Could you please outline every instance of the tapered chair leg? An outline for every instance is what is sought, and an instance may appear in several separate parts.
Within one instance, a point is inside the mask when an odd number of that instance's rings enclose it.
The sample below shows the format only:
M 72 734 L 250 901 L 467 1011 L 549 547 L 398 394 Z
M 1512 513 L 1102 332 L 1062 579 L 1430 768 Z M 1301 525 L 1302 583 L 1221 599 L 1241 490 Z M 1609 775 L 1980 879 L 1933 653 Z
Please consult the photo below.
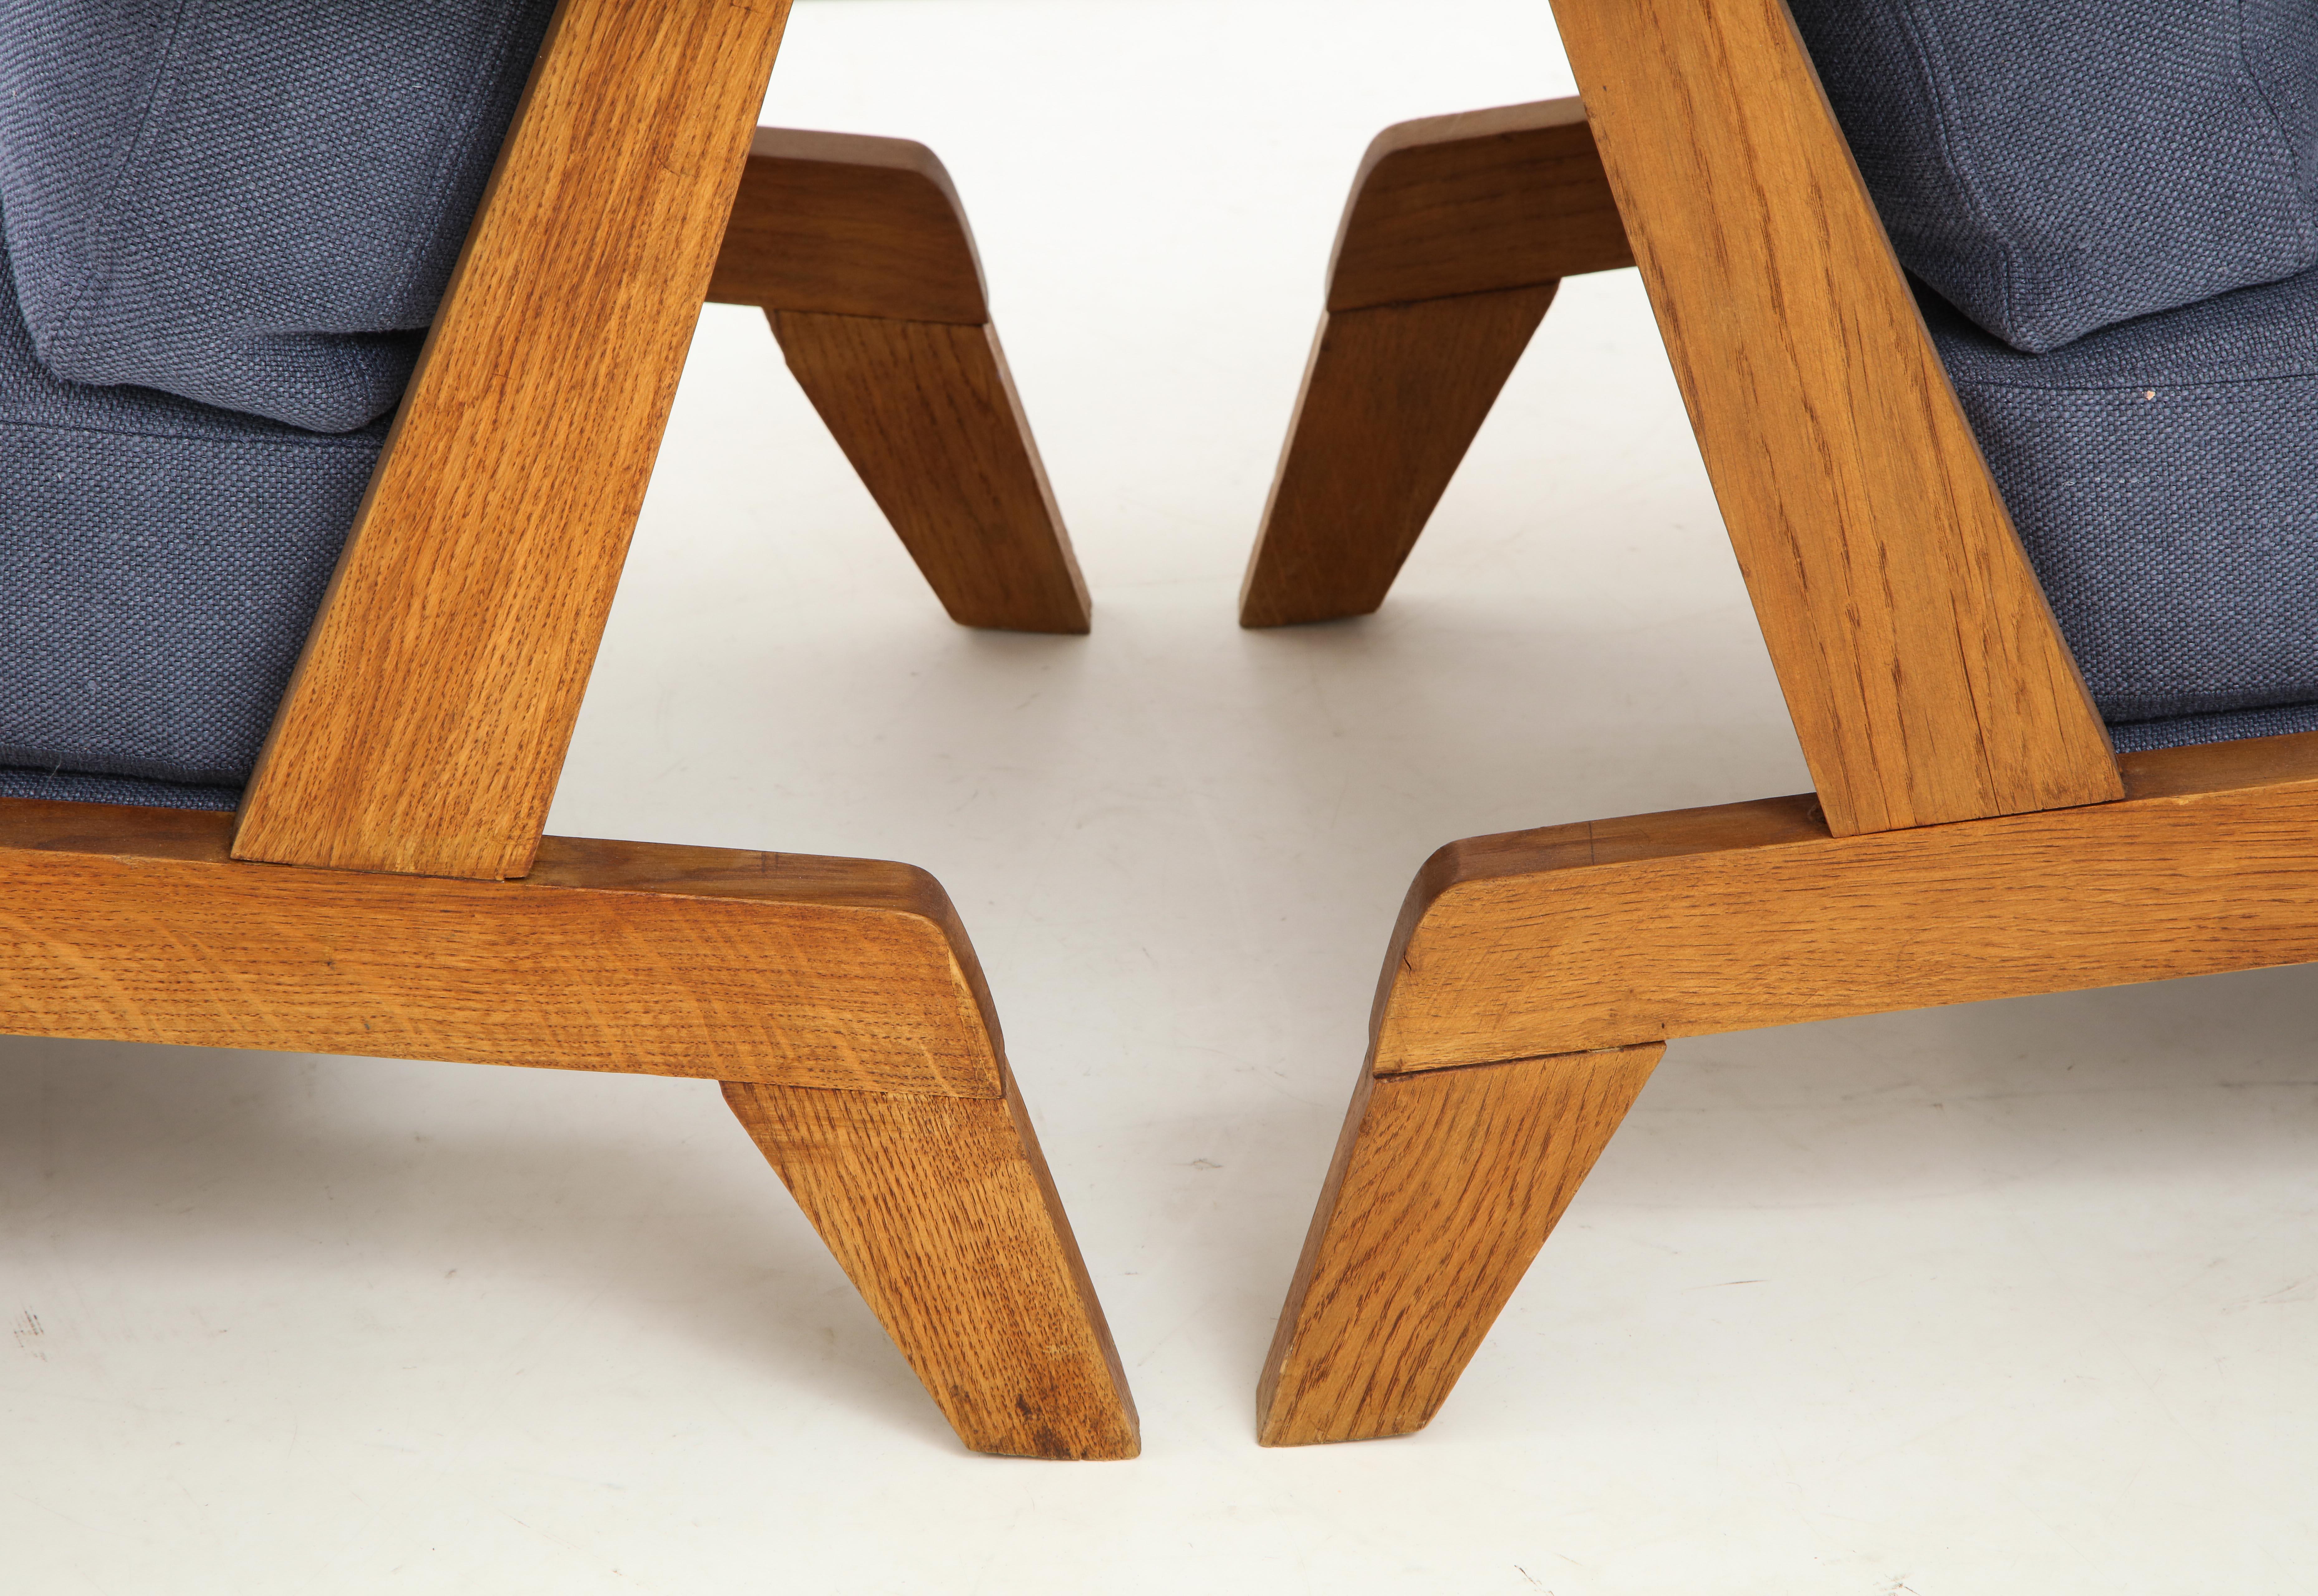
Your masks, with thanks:
M 791 370 L 952 618 L 965 625 L 1028 632 L 1085 632 L 1090 627 L 1088 597 L 993 327 L 782 310 L 769 316 Z
M 982 1452 L 1057 1459 L 1119 1459 L 1138 1454 L 1137 1421 L 1119 1358 L 1011 1075 L 1002 1098 L 938 1097 L 727 1082 L 725 1097 L 968 1448 Z
M 1550 303 L 1556 283 L 1333 312 L 1323 316 L 1242 593 L 1242 625 L 1260 628 L 1372 614 L 1381 604 Z
M 1369 614 L 1379 605 L 1550 302 L 1559 278 L 1633 264 L 1580 103 L 1573 99 L 1402 123 L 1380 134 L 1365 157 L 1341 225 L 1323 319 L 1242 592 L 1241 623 L 1260 628 Z
M 1663 1054 L 1664 1044 L 1379 1077 L 1362 1074 L 1272 1345 L 1258 1396 L 1259 1439 L 1270 1447 L 1358 1439 L 1414 1432 L 1431 1421 Z
M 953 619 L 969 626 L 1067 634 L 1089 631 L 1089 597 L 995 332 L 966 215 L 941 163 L 923 146 L 903 140 L 759 128 L 708 293 L 712 301 L 757 305 L 767 313 L 793 372 Z

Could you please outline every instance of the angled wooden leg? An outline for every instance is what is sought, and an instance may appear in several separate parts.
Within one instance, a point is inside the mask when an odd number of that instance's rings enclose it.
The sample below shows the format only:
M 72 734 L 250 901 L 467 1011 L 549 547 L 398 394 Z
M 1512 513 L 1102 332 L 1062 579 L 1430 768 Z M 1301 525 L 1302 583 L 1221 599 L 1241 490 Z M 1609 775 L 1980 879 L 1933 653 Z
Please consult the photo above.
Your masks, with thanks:
M 1324 314 L 1243 589 L 1241 624 L 1259 628 L 1370 614 L 1379 606 L 1551 300 L 1557 284 L 1547 284 Z
M 793 372 L 953 619 L 970 626 L 1070 634 L 1090 630 L 1089 597 L 995 332 L 965 211 L 939 161 L 923 146 L 900 139 L 759 129 L 707 297 L 713 301 L 757 305 L 766 311 Z
M 1340 229 L 1325 313 L 1242 593 L 1241 623 L 1255 628 L 1334 619 L 1374 611 L 1387 592 L 1544 313 L 1561 277 L 1633 264 L 1579 103 L 1573 99 L 1402 123 L 1381 133 L 1363 159 Z
M 790 368 L 952 618 L 963 625 L 1027 632 L 1083 633 L 1091 627 L 1087 593 L 1008 371 L 994 327 L 780 310 L 768 313 Z
M 1002 1098 L 941 1097 L 726 1083 L 725 1097 L 965 1442 L 975 1451 L 1056 1459 L 1119 1459 L 1137 1455 L 1137 1420 L 1109 1331 L 1011 1074 Z
M 1258 1395 L 1259 1439 L 1272 1447 L 1412 1433 L 1431 1421 L 1664 1053 L 1661 1044 L 1377 1078 L 1363 1072 L 1279 1325 Z

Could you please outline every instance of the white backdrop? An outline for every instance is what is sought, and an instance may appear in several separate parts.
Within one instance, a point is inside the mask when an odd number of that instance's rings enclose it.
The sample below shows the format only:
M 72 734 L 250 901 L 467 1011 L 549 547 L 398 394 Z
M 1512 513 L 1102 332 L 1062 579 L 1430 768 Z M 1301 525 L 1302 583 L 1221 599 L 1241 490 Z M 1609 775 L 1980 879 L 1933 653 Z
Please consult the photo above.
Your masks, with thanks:
M 1390 121 L 1571 92 L 1540 0 L 809 0 L 798 7 L 764 120 L 925 139 L 948 161 L 976 224 L 1000 325 L 1099 606 L 1090 640 L 975 635 L 950 627 L 793 385 L 753 311 L 707 310 L 554 814 L 558 832 L 911 859 L 937 872 L 962 909 L 1142 1406 L 1147 1453 L 1128 1466 L 1010 1463 L 966 1456 L 709 1086 L 472 1068 L 0 1039 L 0 1585 L 61 1592 L 1295 1592 L 2164 1593 L 2305 1590 L 2318 1394 L 2318 1083 L 2309 1034 L 2318 974 L 2287 971 L 1679 1043 L 1432 1431 L 1403 1441 L 1269 1453 L 1253 1444 L 1252 1387 L 1358 1062 L 1378 957 L 1407 878 L 1433 846 L 1476 832 L 1797 791 L 1808 784 L 1633 275 L 1570 283 L 1383 613 L 1364 622 L 1255 635 L 1235 628 L 1232 602 L 1306 352 L 1343 190 L 1370 135 Z

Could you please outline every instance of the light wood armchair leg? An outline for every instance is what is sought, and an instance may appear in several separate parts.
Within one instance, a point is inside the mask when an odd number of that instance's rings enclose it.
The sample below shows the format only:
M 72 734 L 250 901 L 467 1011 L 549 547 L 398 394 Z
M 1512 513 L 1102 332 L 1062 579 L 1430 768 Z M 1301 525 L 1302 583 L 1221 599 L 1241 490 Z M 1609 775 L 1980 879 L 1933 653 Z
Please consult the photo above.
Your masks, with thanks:
M 1255 629 L 1372 614 L 1381 604 L 1552 300 L 1556 283 L 1324 313 L 1242 593 L 1241 624 Z
M 1120 1363 L 1011 1074 L 1002 1098 L 937 1097 L 726 1082 L 727 1099 L 966 1445 L 975 1451 L 1056 1459 L 1128 1459 L 1139 1452 L 1137 1420 Z
M 1402 123 L 1381 133 L 1363 159 L 1340 229 L 1324 315 L 1242 592 L 1241 624 L 1260 628 L 1370 614 L 1382 601 L 1565 276 L 1633 264 L 1580 103 L 1573 99 Z
M 942 166 L 925 147 L 906 140 L 759 129 L 707 298 L 758 306 L 765 310 L 794 373 L 952 618 L 967 626 L 1079 634 L 1090 630 L 1089 597 L 988 311 L 980 269 L 962 207 Z
M 1363 1072 L 1271 1350 L 1258 1396 L 1259 1439 L 1268 1447 L 1360 1439 L 1415 1432 L 1432 1420 L 1662 1055 L 1664 1044 L 1380 1077 Z

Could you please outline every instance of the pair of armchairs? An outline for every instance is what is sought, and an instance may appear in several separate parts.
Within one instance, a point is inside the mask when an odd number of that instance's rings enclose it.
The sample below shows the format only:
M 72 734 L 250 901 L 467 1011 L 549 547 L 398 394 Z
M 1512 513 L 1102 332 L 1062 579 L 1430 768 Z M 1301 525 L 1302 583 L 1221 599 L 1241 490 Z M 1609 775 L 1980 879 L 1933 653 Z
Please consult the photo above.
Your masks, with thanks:
M 1083 632 L 1087 600 L 1005 372 L 955 195 L 916 146 L 752 130 L 786 11 L 696 0 L 481 0 L 407 18 L 317 22 L 283 4 L 27 0 L 0 42 L 0 1030 L 712 1077 L 972 1448 L 1060 1458 L 1133 1455 L 1127 1384 L 1005 1064 L 988 992 L 941 889 L 908 866 L 539 835 L 698 305 L 707 297 L 765 307 L 796 373 L 957 620 Z M 1640 265 L 1817 785 L 1815 794 L 1465 840 L 1426 864 L 1390 943 L 1364 1068 L 1262 1386 L 1262 1439 L 1281 1444 L 1404 1432 L 1428 1421 L 1673 1036 L 2318 957 L 2318 721 L 2304 300 L 2318 264 L 2314 24 L 2272 0 L 2124 26 L 2084 0 L 1968 7 L 1951 0 L 1555 0 L 1584 99 L 1394 129 L 1370 151 L 1346 215 L 1324 322 L 1243 600 L 1246 624 L 1325 620 L 1374 609 L 1564 274 Z

